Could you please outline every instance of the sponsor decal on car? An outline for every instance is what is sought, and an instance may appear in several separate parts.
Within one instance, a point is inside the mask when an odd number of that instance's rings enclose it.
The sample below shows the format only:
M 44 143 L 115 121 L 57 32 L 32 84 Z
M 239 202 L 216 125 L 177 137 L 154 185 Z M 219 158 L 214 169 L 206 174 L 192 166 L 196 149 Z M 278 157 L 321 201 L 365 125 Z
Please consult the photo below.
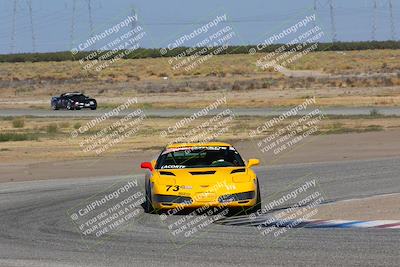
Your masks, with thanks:
M 164 165 L 166 166 L 162 166 L 161 169 L 182 169 L 187 167 L 183 165 Z

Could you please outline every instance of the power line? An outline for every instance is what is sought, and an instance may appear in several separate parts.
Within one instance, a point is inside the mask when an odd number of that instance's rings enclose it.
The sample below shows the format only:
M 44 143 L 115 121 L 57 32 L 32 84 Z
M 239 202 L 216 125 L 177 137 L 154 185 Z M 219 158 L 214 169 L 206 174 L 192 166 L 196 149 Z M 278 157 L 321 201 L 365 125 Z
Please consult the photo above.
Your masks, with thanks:
M 0 39 L 5 45 L 5 50 L 9 47 L 12 53 L 20 49 L 30 50 L 28 40 L 27 46 L 20 47 L 19 37 L 23 35 L 27 37 L 31 34 L 33 51 L 40 49 L 45 40 L 40 40 L 41 33 L 49 28 L 49 31 L 56 30 L 47 26 L 53 25 L 55 20 L 67 28 L 63 36 L 64 42 L 68 45 L 68 41 L 71 41 L 71 49 L 80 29 L 79 22 L 85 19 L 89 19 L 89 25 L 91 37 L 93 37 L 96 29 L 95 20 L 105 20 L 110 18 L 100 15 L 98 18 L 97 6 L 102 3 L 98 0 L 85 0 L 88 2 L 83 2 L 74 0 L 70 0 L 72 7 L 72 19 L 71 16 L 71 7 L 68 6 L 68 11 L 64 8 L 56 12 L 46 13 L 46 9 L 38 9 L 37 6 L 33 6 L 36 2 L 29 0 L 22 1 L 14 0 L 9 1 L 9 11 L 0 18 L 0 31 L 11 32 L 11 36 L 7 34 L 1 35 Z M 385 27 L 386 37 L 396 41 L 400 32 L 396 32 L 398 15 L 400 11 L 400 5 L 396 5 L 397 2 L 390 0 L 385 0 L 384 4 L 375 0 L 368 0 L 368 5 L 348 7 L 339 4 L 333 0 L 322 1 L 314 0 L 309 2 L 310 6 L 308 10 L 313 9 L 314 12 L 326 17 L 329 21 L 329 11 L 331 22 L 327 21 L 328 27 L 331 26 L 332 34 L 331 38 L 333 42 L 338 40 L 338 30 L 341 39 L 342 27 L 338 27 L 343 24 L 339 19 L 352 14 L 361 17 L 363 22 L 371 25 L 363 30 L 362 35 L 363 38 L 371 36 L 372 40 L 379 39 L 382 31 L 381 27 Z M 273 21 L 286 19 L 299 12 L 296 10 L 291 10 L 284 14 L 270 14 L 266 16 L 263 14 L 249 16 L 239 17 L 220 22 L 222 24 L 271 22 Z M 205 20 L 199 21 L 194 21 L 191 18 L 186 21 L 158 21 L 154 18 L 147 23 L 140 22 L 140 26 L 164 26 L 201 25 L 209 22 Z M 352 33 L 355 31 L 354 27 L 343 29 Z M 131 6 L 130 14 L 136 15 L 136 10 Z M 132 24 L 133 28 L 139 24 L 136 20 Z M 70 26 L 70 36 L 68 36 L 68 30 Z M 382 19 L 386 21 L 384 26 Z M 373 14 L 370 13 L 372 8 Z
M 31 29 L 32 45 L 32 51 L 35 52 L 36 50 L 35 40 L 35 36 L 33 20 L 32 4 L 31 0 L 27 0 L 27 2 L 29 10 L 30 21 Z

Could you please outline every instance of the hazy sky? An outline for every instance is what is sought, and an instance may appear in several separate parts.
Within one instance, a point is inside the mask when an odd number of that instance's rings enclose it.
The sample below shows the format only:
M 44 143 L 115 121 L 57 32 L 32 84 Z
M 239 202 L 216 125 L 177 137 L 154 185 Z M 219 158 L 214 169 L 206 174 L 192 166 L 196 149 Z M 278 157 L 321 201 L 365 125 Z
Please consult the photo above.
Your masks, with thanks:
M 204 0 L 200 1 L 178 0 L 139 1 L 135 0 L 90 0 L 91 4 L 94 33 L 99 33 L 121 21 L 135 9 L 139 19 L 139 23 L 147 34 L 139 44 L 143 47 L 163 47 L 183 34 L 189 33 L 219 15 L 226 14 L 228 20 L 219 26 L 229 25 L 237 35 L 228 42 L 232 44 L 256 44 L 294 24 L 307 15 L 313 15 L 314 0 L 246 0 Z M 15 26 L 15 33 L 13 29 L 13 14 L 14 0 L 0 0 L 0 54 L 9 53 L 13 48 L 15 52 L 31 52 L 33 48 L 29 3 L 31 1 L 34 36 L 36 51 L 40 52 L 69 50 L 72 44 L 76 45 L 90 37 L 90 24 L 88 6 L 88 0 L 76 0 L 75 16 L 73 16 L 73 0 L 17 0 Z M 373 0 L 332 0 L 334 4 L 335 24 L 338 41 L 371 40 L 373 26 Z M 391 38 L 391 24 L 389 8 L 389 0 L 377 0 L 378 4 L 376 11 L 376 40 L 387 40 Z M 317 0 L 317 25 L 321 26 L 325 34 L 322 41 L 331 41 L 332 35 L 332 29 L 329 4 L 329 0 Z M 400 0 L 392 0 L 396 39 L 400 37 Z M 189 40 L 186 45 L 194 45 Z M 71 30 L 74 18 L 74 31 Z

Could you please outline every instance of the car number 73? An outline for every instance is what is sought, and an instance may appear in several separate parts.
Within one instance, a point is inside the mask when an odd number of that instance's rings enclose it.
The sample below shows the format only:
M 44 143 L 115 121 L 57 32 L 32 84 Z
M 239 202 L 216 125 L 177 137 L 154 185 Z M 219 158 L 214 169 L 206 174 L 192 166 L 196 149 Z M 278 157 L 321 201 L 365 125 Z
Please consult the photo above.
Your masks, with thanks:
M 173 191 L 179 191 L 180 188 L 179 185 L 166 185 L 166 191 L 169 191 L 171 189 Z

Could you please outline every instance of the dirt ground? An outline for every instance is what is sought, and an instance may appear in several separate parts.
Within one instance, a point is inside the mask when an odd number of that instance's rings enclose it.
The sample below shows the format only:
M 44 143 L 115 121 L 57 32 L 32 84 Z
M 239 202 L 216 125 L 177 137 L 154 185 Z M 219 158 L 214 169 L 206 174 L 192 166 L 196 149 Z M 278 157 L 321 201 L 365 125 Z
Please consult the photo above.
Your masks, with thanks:
M 336 220 L 344 219 L 342 220 L 400 220 L 400 194 L 389 194 L 387 195 L 376 196 L 358 199 L 346 200 L 324 205 L 318 207 L 318 213 L 311 219 Z
M 385 220 L 400 220 L 400 193 L 394 193 L 392 194 L 388 194 L 352 199 L 341 200 L 325 204 L 322 204 L 311 207 L 306 205 L 297 209 L 293 207 L 273 212 L 273 216 L 274 216 L 283 220 L 304 218 L 306 220 L 349 220 L 362 221 Z

